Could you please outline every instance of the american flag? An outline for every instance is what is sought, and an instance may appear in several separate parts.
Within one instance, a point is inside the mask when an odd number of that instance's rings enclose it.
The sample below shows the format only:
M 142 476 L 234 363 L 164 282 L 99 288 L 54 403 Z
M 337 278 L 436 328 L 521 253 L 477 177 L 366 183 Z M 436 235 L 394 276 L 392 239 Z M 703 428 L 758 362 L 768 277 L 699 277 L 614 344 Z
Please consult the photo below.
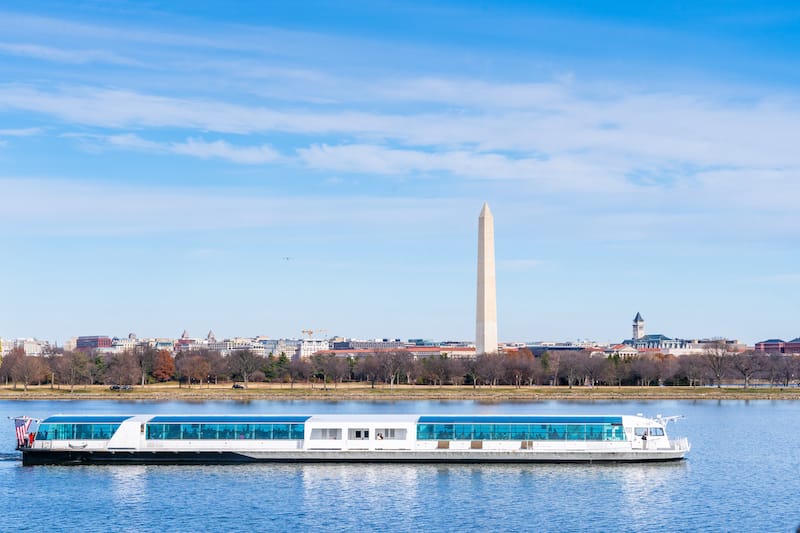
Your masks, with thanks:
M 32 419 L 27 417 L 19 417 L 14 419 L 15 421 L 15 427 L 18 447 L 24 446 L 28 430 L 30 427 Z

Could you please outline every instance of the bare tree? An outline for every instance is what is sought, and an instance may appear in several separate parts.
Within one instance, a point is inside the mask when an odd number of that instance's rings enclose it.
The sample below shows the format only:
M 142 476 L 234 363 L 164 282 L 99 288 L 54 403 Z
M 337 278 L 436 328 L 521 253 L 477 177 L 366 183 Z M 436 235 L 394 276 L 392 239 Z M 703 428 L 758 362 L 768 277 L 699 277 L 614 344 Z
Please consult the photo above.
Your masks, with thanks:
M 135 353 L 126 350 L 126 352 L 115 354 L 110 354 L 106 359 L 106 367 L 104 377 L 106 384 L 127 385 L 132 385 L 138 381 L 141 375 L 138 357 Z
M 707 370 L 703 356 L 695 354 L 688 354 L 680 357 L 678 361 L 678 375 L 686 378 L 690 388 L 700 383 Z
M 530 351 L 525 348 L 516 352 L 513 352 L 507 355 L 505 360 L 509 376 L 516 388 L 521 388 L 523 382 L 527 381 L 534 373 L 533 368 L 535 359 Z
M 27 392 L 29 384 L 45 379 L 48 369 L 45 363 L 40 357 L 23 355 L 17 359 L 11 369 L 11 373 L 15 383 L 18 381 L 23 383 L 25 392 Z
M 187 357 L 183 357 L 178 360 L 178 365 L 180 374 L 186 377 L 190 389 L 193 381 L 198 382 L 201 388 L 204 381 L 208 379 L 211 369 L 210 363 L 202 355 L 196 354 L 192 354 Z
M 642 387 L 649 386 L 658 374 L 658 368 L 653 358 L 645 355 L 639 355 L 631 361 L 631 373 L 633 378 L 638 380 Z
M 391 389 L 399 379 L 400 374 L 404 366 L 407 365 L 411 358 L 410 353 L 406 350 L 380 350 L 375 353 L 384 378 L 384 381 Z
M 477 378 L 486 385 L 493 386 L 497 385 L 498 380 L 502 377 L 505 372 L 504 355 L 497 353 L 480 353 L 476 359 L 477 365 L 475 368 Z
M 17 383 L 16 374 L 12 371 L 19 359 L 26 356 L 23 348 L 19 347 L 16 347 L 9 352 L 6 356 L 2 358 L 2 362 L 0 362 L 0 373 L 7 386 L 9 380 L 13 380 L 13 388 L 16 389 Z
M 742 376 L 744 389 L 748 389 L 753 376 L 764 368 L 764 360 L 763 356 L 752 350 L 734 353 L 731 358 L 731 367 Z
M 375 384 L 381 372 L 380 364 L 376 357 L 372 355 L 368 355 L 359 359 L 356 365 L 356 372 L 371 384 L 371 388 L 375 389 Z
M 586 375 L 586 368 L 588 360 L 588 355 L 583 351 L 570 351 L 562 354 L 561 357 L 560 363 L 566 376 L 569 388 L 571 389 L 574 383 L 576 383 Z
M 707 367 L 713 376 L 718 388 L 721 388 L 721 381 L 730 367 L 731 361 L 731 354 L 728 352 L 726 343 L 723 339 L 714 342 L 705 349 L 704 356 L 705 362 Z
M 290 388 L 293 388 L 295 381 L 302 379 L 308 379 L 313 371 L 309 363 L 306 359 L 298 358 L 289 362 L 288 367 L 288 373 L 290 380 Z
M 264 358 L 255 353 L 252 350 L 247 349 L 243 350 L 235 350 L 228 356 L 228 360 L 231 371 L 241 377 L 246 387 L 249 375 L 259 369 L 264 365 Z
M 602 379 L 607 375 L 607 369 L 610 364 L 607 358 L 602 354 L 593 356 L 589 353 L 585 365 L 585 372 L 590 386 L 593 387 Z
M 74 388 L 76 384 L 84 384 L 91 381 L 91 361 L 88 355 L 83 352 L 75 351 L 77 352 L 66 352 L 57 360 L 55 371 L 59 377 L 59 381 L 70 385 L 70 393 L 74 392 Z

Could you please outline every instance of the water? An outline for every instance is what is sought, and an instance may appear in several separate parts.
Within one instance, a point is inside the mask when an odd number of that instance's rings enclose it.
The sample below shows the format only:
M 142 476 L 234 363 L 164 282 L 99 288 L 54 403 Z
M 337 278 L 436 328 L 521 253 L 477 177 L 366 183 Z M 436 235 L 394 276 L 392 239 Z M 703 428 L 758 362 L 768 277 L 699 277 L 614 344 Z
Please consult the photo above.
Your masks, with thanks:
M 385 403 L 365 402 L 215 402 L 1 401 L 0 406 L 0 530 L 161 531 L 327 530 L 344 531 L 440 531 L 471 530 L 512 531 L 794 531 L 800 524 L 800 448 L 797 443 L 800 401 L 715 401 L 491 403 L 422 401 Z M 633 465 L 337 465 L 146 466 L 22 467 L 14 450 L 13 423 L 5 417 L 23 414 L 39 417 L 57 413 L 258 413 L 455 413 L 684 414 L 686 419 L 670 426 L 670 436 L 688 436 L 694 448 L 685 462 Z

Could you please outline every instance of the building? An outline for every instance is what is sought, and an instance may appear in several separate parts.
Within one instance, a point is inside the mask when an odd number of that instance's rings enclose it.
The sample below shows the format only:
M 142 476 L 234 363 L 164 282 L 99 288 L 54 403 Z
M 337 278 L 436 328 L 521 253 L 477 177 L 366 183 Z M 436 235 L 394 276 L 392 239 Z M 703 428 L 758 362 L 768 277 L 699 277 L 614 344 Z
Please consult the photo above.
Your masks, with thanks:
M 76 341 L 76 349 L 79 351 L 91 351 L 100 348 L 111 348 L 112 344 L 112 339 L 107 336 L 79 336 Z
M 335 350 L 384 350 L 401 348 L 406 345 L 399 339 L 378 339 L 366 340 L 348 339 L 346 340 L 337 340 L 332 343 L 332 348 Z
M 645 336 L 645 324 L 644 320 L 638 311 L 633 322 L 633 328 L 632 339 L 635 341 L 640 339 Z
M 496 353 L 498 348 L 496 297 L 496 287 L 493 216 L 486 202 L 483 207 L 479 216 L 478 233 L 477 303 L 476 308 L 476 353 Z

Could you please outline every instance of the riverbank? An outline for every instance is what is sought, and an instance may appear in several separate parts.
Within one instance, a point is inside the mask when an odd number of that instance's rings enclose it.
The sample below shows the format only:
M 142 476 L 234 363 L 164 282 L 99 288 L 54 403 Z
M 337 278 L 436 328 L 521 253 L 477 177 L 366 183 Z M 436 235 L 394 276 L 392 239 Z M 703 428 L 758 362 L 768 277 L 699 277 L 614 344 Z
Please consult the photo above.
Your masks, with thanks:
M 85 400 L 90 399 L 113 400 L 302 400 L 374 400 L 378 401 L 425 400 L 528 401 L 553 400 L 576 400 L 581 401 L 606 400 L 800 400 L 800 387 L 785 388 L 687 387 L 521 387 L 502 386 L 494 387 L 450 386 L 439 387 L 398 385 L 392 387 L 357 383 L 341 384 L 325 389 L 319 384 L 296 384 L 252 383 L 245 389 L 233 389 L 230 383 L 206 386 L 180 387 L 174 383 L 134 386 L 130 391 L 113 391 L 102 385 L 76 387 L 71 393 L 69 387 L 29 386 L 26 392 L 22 387 L 0 386 L 0 400 Z

